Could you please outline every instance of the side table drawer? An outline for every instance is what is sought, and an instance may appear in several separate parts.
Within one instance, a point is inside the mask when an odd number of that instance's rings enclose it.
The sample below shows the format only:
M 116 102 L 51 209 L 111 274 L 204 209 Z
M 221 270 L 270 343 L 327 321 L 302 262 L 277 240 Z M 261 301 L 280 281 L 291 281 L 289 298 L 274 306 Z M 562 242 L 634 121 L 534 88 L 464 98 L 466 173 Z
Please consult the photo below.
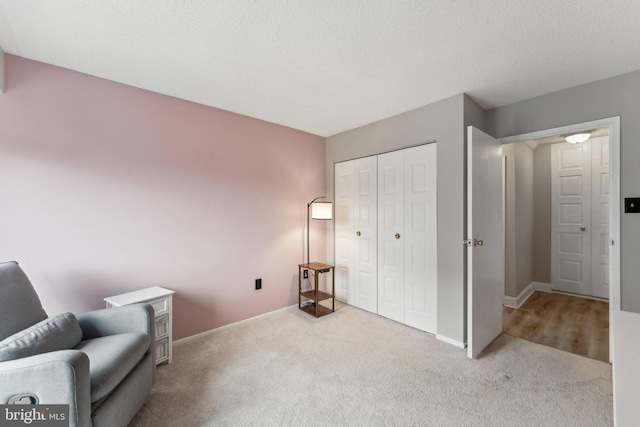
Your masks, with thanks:
M 164 361 L 169 359 L 169 337 L 164 337 L 164 338 L 157 340 L 155 344 L 156 348 L 155 347 L 156 353 L 156 364 Z
M 155 316 L 157 317 L 166 313 L 168 313 L 169 308 L 168 305 L 168 298 L 163 298 L 161 299 L 154 300 L 146 302 L 149 304 L 153 307 L 155 312 Z
M 155 334 L 156 338 L 163 337 L 169 335 L 169 316 L 170 315 L 166 314 L 155 318 Z

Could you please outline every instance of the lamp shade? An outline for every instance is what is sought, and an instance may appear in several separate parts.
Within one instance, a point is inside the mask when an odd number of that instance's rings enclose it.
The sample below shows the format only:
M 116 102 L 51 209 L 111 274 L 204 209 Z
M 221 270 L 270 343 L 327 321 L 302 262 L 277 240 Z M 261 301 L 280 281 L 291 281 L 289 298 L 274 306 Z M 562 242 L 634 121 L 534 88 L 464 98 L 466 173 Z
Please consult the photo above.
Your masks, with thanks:
M 313 202 L 311 205 L 311 218 L 318 220 L 332 220 L 332 202 Z

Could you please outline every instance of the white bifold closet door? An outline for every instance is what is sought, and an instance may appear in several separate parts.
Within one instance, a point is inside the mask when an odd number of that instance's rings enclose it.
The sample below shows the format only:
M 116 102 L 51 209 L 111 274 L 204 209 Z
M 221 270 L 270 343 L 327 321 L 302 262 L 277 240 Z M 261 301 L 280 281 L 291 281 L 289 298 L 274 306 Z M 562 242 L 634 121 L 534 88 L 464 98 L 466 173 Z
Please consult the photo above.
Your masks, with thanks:
M 335 250 L 336 298 L 349 304 L 432 333 L 436 333 L 437 287 L 437 248 L 436 143 L 335 164 Z
M 377 163 L 376 155 L 350 161 L 335 164 L 335 247 L 336 297 L 349 304 L 372 312 L 377 313 Z
M 436 143 L 378 155 L 378 314 L 419 329 L 436 333 L 437 293 L 437 240 Z

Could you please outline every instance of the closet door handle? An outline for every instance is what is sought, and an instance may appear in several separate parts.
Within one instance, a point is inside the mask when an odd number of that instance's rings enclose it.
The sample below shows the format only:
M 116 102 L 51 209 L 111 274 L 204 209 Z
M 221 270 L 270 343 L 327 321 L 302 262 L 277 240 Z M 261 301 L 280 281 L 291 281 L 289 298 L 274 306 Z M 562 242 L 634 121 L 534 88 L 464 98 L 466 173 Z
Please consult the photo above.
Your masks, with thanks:
M 400 234 L 398 233 L 395 234 L 395 239 L 400 239 Z
M 584 232 L 585 232 L 587 228 L 585 227 L 587 226 L 582 225 L 580 228 L 581 231 Z
M 361 232 L 359 231 L 358 231 L 356 232 L 356 236 L 359 236 L 357 237 L 361 236 Z

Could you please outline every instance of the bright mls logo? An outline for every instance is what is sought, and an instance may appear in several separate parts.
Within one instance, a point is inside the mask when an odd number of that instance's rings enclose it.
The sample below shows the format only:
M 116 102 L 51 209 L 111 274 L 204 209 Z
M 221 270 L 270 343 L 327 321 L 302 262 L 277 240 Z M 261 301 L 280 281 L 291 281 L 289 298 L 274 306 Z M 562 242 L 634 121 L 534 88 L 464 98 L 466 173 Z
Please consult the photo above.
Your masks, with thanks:
M 27 405 L 19 404 L 17 405 L 0 405 L 0 427 L 30 426 L 45 427 L 69 427 L 69 404 L 43 405 Z

